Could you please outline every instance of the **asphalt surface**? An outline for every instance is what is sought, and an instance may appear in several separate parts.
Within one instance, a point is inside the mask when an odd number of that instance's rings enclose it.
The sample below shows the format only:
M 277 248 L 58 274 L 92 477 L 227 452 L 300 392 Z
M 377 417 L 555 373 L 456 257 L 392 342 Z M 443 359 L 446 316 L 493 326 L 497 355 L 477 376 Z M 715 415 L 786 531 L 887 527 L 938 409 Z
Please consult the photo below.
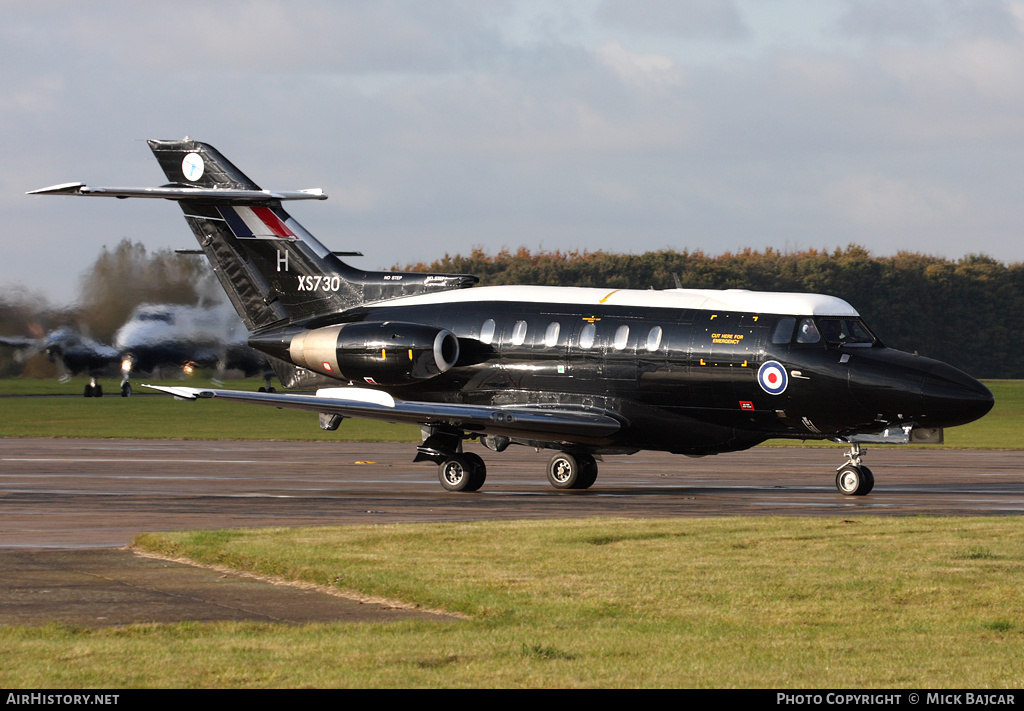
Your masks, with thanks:
M 471 445 L 488 463 L 488 481 L 478 493 L 454 494 L 441 489 L 433 464 L 412 464 L 412 444 L 35 439 L 0 439 L 0 624 L 64 623 L 98 625 L 185 620 L 272 620 L 293 623 L 338 620 L 382 620 L 424 615 L 422 611 L 395 609 L 386 604 L 361 602 L 136 555 L 125 547 L 138 532 L 185 529 L 603 516 L 670 517 L 785 515 L 819 516 L 896 515 L 1024 515 L 1024 468 L 1019 451 L 962 451 L 869 447 L 864 462 L 873 469 L 877 485 L 868 497 L 842 497 L 834 487 L 835 469 L 843 462 L 842 449 L 765 448 L 698 459 L 651 453 L 606 458 L 594 487 L 582 492 L 555 491 L 543 476 L 549 453 L 514 446 L 500 455 Z

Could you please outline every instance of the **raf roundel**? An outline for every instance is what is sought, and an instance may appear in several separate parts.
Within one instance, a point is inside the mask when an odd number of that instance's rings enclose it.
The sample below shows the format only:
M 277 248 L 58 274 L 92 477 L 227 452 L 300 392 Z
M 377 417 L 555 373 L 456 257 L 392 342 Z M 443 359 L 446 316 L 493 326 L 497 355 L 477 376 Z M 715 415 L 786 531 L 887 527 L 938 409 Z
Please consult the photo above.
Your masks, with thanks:
M 786 390 L 788 383 L 788 376 L 784 367 L 778 361 L 767 361 L 760 368 L 757 376 L 759 385 L 768 393 L 774 395 L 782 394 Z
M 185 178 L 192 181 L 198 180 L 203 174 L 205 167 L 204 162 L 200 154 L 193 152 L 186 155 L 182 162 L 182 171 Z

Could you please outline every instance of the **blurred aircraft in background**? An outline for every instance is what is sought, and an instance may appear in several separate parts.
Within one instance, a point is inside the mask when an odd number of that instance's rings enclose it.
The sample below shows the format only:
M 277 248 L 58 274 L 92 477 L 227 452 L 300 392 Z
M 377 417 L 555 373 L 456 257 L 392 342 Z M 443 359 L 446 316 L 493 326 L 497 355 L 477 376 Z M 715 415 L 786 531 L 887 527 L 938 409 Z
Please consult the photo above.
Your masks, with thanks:
M 15 358 L 24 360 L 39 352 L 46 352 L 58 368 L 63 382 L 78 374 L 98 375 L 119 367 L 122 375 L 121 396 L 128 397 L 132 392 L 130 378 L 133 371 L 152 372 L 157 369 L 171 367 L 189 374 L 197 367 L 216 368 L 215 379 L 222 377 L 227 370 L 242 370 L 247 377 L 262 374 L 268 383 L 261 391 L 275 391 L 270 385 L 271 370 L 265 356 L 246 345 L 247 331 L 230 305 L 222 304 L 212 307 L 169 304 L 143 304 L 136 308 L 129 319 L 115 334 L 112 345 L 106 345 L 70 327 L 61 327 L 37 338 L 16 336 L 0 337 L 0 344 L 16 348 Z

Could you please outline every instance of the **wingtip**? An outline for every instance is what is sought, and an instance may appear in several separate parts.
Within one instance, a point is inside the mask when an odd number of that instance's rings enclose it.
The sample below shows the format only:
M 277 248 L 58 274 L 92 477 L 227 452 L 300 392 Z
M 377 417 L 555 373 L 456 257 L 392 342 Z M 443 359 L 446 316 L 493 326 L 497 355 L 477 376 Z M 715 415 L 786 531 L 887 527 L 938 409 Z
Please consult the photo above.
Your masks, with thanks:
M 59 184 L 26 192 L 27 195 L 52 194 L 74 194 L 80 192 L 81 189 L 85 187 L 83 183 L 79 182 L 72 182 L 70 183 Z

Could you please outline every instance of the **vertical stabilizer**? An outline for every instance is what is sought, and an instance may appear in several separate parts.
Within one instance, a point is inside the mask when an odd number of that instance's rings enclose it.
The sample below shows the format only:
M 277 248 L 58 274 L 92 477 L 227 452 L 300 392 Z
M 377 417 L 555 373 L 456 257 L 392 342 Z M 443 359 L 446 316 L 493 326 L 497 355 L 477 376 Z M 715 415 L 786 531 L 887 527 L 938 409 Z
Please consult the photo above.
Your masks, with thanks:
M 206 144 L 186 139 L 179 141 L 149 140 L 149 145 L 169 180 L 177 186 L 224 190 L 224 197 L 211 197 L 208 190 L 198 191 L 196 199 L 183 199 L 179 201 L 188 222 L 228 296 L 250 331 L 347 309 L 363 301 L 359 286 L 363 273 L 343 263 L 311 235 L 283 209 L 279 194 L 263 190 L 214 148 Z M 231 196 L 232 191 L 240 191 L 237 199 Z

